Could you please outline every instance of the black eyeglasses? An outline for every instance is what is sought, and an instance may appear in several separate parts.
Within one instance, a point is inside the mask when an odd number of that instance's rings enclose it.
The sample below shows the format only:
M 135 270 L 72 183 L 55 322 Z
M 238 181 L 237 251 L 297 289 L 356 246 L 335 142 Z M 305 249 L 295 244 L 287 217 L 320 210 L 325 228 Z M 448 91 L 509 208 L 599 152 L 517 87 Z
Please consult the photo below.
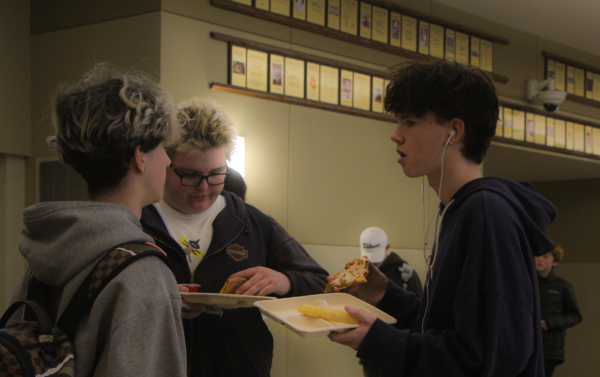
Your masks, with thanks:
M 183 174 L 177 171 L 172 164 L 169 167 L 173 170 L 176 175 L 181 179 L 181 185 L 188 187 L 196 187 L 200 185 L 205 178 L 208 184 L 208 185 L 215 186 L 224 184 L 226 178 L 230 173 L 228 167 L 226 167 L 226 172 L 224 173 L 211 174 L 206 176 L 197 174 Z

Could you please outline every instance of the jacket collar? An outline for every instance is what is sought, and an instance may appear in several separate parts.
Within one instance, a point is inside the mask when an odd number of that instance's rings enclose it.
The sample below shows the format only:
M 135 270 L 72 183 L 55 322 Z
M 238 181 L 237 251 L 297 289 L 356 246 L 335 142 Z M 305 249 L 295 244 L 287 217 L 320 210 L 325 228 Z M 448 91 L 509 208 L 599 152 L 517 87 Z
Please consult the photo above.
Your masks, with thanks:
M 213 236 L 208 250 L 204 258 L 221 250 L 234 240 L 242 231 L 247 231 L 248 227 L 244 219 L 248 217 L 245 216 L 246 207 L 243 201 L 233 194 L 223 190 L 221 195 L 225 198 L 226 206 L 217 216 L 213 222 Z M 144 229 L 148 233 L 171 248 L 179 252 L 185 253 L 177 243 L 170 235 L 163 220 L 154 205 L 150 205 L 143 208 L 141 221 Z
M 226 206 L 224 210 L 219 213 L 213 222 L 213 235 L 211 243 L 205 257 L 220 251 L 233 241 L 242 231 L 247 231 L 248 227 L 245 220 L 246 216 L 244 216 L 246 209 L 243 201 L 238 197 L 224 190 L 221 195 L 223 195 L 226 201 Z
M 393 265 L 399 265 L 401 266 L 406 263 L 402 258 L 395 253 L 394 252 L 390 252 L 380 267 L 380 269 Z

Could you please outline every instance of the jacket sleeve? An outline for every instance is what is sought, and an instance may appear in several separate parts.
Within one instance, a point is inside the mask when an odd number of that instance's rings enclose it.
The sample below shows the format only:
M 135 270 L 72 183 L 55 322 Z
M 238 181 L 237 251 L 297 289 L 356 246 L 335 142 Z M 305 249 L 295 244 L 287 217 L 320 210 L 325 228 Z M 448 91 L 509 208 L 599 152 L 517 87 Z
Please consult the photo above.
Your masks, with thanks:
M 421 298 L 423 293 L 422 285 L 419 277 L 416 271 L 413 270 L 413 273 L 409 281 L 407 288 L 408 291 L 415 293 L 415 294 L 417 298 Z
M 453 252 L 463 255 L 462 266 L 442 265 L 442 268 L 455 268 L 462 271 L 451 310 L 441 313 L 433 298 L 428 304 L 429 315 L 435 315 L 438 321 L 445 321 L 448 325 L 437 328 L 431 326 L 422 333 L 418 322 L 415 331 L 396 329 L 380 320 L 374 323 L 359 348 L 357 357 L 366 359 L 381 369 L 381 376 L 435 376 L 450 375 L 456 377 L 468 376 L 505 377 L 521 375 L 535 350 L 534 326 L 537 325 L 533 312 L 534 300 L 534 287 L 531 282 L 533 257 L 529 255 L 530 263 L 526 264 L 518 230 L 519 220 L 516 214 L 506 214 L 506 208 L 493 202 L 477 201 L 472 211 L 463 212 L 462 218 L 453 219 L 459 226 L 452 228 L 451 224 L 444 224 L 455 232 L 453 242 L 461 242 Z M 406 297 L 398 296 L 395 305 L 398 313 L 406 303 Z M 424 295 L 423 306 L 428 297 Z
M 267 267 L 285 274 L 291 280 L 291 290 L 283 297 L 289 297 L 323 293 L 327 280 L 328 272 L 321 267 L 294 238 L 290 236 L 284 228 L 278 223 L 270 217 L 272 234 L 268 252 Z
M 420 300 L 416 297 L 414 293 L 406 291 L 402 289 L 389 280 L 387 288 L 383 298 L 377 306 L 381 310 L 394 317 L 397 321 L 394 327 L 401 329 L 413 329 L 415 324 L 419 308 Z
M 566 282 L 566 286 L 562 290 L 562 315 L 549 317 L 545 319 L 547 325 L 549 330 L 556 330 L 565 329 L 573 326 L 582 321 L 582 315 L 579 308 L 573 287 L 570 283 Z

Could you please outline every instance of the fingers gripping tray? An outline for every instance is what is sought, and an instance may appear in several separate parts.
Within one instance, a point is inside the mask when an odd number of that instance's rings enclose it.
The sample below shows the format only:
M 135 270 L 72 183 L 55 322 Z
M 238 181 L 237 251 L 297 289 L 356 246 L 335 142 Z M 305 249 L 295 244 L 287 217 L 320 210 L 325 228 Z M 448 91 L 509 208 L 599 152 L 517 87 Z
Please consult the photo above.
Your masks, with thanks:
M 258 301 L 253 304 L 261 310 L 262 314 L 276 322 L 284 324 L 286 328 L 304 338 L 310 338 L 324 336 L 333 331 L 342 332 L 358 327 L 358 325 L 354 325 L 337 322 L 309 316 L 298 312 L 298 307 L 303 304 L 322 306 L 334 309 L 343 310 L 345 306 L 350 306 L 361 310 L 372 316 L 379 318 L 385 322 L 391 324 L 395 323 L 396 319 L 373 306 L 351 295 L 344 293 L 330 293 L 326 294 L 313 295 L 289 298 L 270 301 Z

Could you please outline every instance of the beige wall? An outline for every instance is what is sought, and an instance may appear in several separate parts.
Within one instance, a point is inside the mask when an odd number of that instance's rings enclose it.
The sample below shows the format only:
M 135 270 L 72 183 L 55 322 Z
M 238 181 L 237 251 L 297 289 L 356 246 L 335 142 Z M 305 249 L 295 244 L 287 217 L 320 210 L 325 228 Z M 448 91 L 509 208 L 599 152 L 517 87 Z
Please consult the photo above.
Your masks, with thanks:
M 18 281 L 25 269 L 25 262 L 18 250 L 18 239 L 23 225 L 22 216 L 25 200 L 24 190 L 25 184 L 25 159 L 21 157 L 0 154 L 0 313 L 4 312 L 10 302 L 14 290 Z
M 36 160 L 50 156 L 44 141 L 50 130 L 46 114 L 49 97 L 60 82 L 78 79 L 94 62 L 105 61 L 145 70 L 157 75 L 178 101 L 198 95 L 210 95 L 223 104 L 231 115 L 241 136 L 246 138 L 248 201 L 276 218 L 331 272 L 336 272 L 355 252 L 360 230 L 376 224 L 387 230 L 393 248 L 405 256 L 423 277 L 425 267 L 417 250 L 422 247 L 423 207 L 428 219 L 435 209 L 436 198 L 430 189 L 425 189 L 425 199 L 421 199 L 421 180 L 406 179 L 395 162 L 394 144 L 388 139 L 394 124 L 230 94 L 209 91 L 210 82 L 227 83 L 227 44 L 210 39 L 209 32 L 216 31 L 256 41 L 379 69 L 384 69 L 401 61 L 398 57 L 210 6 L 209 0 L 162 0 L 160 12 L 155 1 L 107 1 L 103 6 L 80 4 L 73 8 L 64 0 L 50 4 L 42 0 L 34 0 L 30 69 L 28 59 L 23 57 L 17 71 L 0 62 L 0 80 L 14 80 L 16 74 L 31 80 L 31 118 L 22 119 L 22 112 L 12 114 L 20 125 L 6 132 L 0 127 L 0 149 L 5 136 L 14 138 L 7 145 L 12 149 L 24 142 L 33 158 L 27 160 L 26 203 L 36 202 Z M 599 58 L 428 1 L 402 0 L 395 3 L 508 38 L 510 45 L 494 45 L 494 71 L 509 78 L 509 84 L 496 86 L 503 99 L 523 100 L 526 79 L 543 77 L 543 49 L 600 67 Z M 338 375 L 342 369 L 348 376 L 361 376 L 353 350 L 329 343 L 327 338 L 305 340 L 269 321 L 276 343 L 273 376 Z M 583 201 L 577 201 L 578 191 L 556 190 L 556 201 L 574 228 L 584 229 L 593 211 L 577 212 Z M 583 370 L 597 366 L 589 356 L 577 360 L 568 349 L 567 363 L 556 372 L 582 375 Z M 566 263 L 560 268 L 571 266 L 574 277 L 593 282 L 598 273 L 591 263 Z M 596 355 L 600 350 L 577 326 L 569 332 L 568 347 L 590 347 Z M 560 110 L 600 120 L 600 110 L 566 102 Z M 588 284 L 577 290 L 582 306 L 593 313 L 599 309 Z M 0 213 L 7 212 L 7 204 L 23 194 L 4 189 Z M 578 187 L 594 203 L 595 182 L 584 182 Z M 581 246 L 587 262 L 594 254 L 593 239 Z M 16 2 L 0 0 L 0 21 L 6 9 L 14 9 Z M 28 39 L 24 38 L 14 49 L 23 56 Z M 14 257 L 0 249 L 0 262 Z M 0 38 L 5 38 L 4 24 L 0 24 Z M 2 279 L 15 280 L 3 272 Z M 520 165 L 515 163 L 512 171 L 519 171 Z M 22 104 L 16 109 L 27 109 L 28 104 Z M 5 110 L 0 100 L 0 114 Z M 556 229 L 565 229 L 557 222 Z M 23 19 L 23 7 L 18 15 Z
M 31 78 L 33 83 L 31 95 L 32 145 L 34 158 L 27 163 L 27 204 L 30 205 L 36 202 L 37 172 L 36 159 L 54 156 L 47 146 L 45 140 L 52 132 L 48 116 L 49 100 L 60 83 L 78 81 L 85 72 L 98 62 L 108 62 L 131 69 L 139 69 L 158 77 L 160 70 L 160 13 L 150 13 L 145 15 L 130 17 L 62 30 L 33 35 L 31 39 Z
M 565 253 L 565 262 L 591 262 L 600 263 L 600 254 L 598 250 L 600 243 L 600 190 L 600 180 L 576 180 L 552 182 L 538 182 L 534 184 L 542 195 L 548 199 L 558 208 L 558 218 L 549 230 L 549 237 L 563 246 Z
M 0 153 L 28 156 L 31 152 L 30 104 L 30 88 L 29 13 L 29 1 L 0 0 L 0 61 L 0 118 Z
M 22 226 L 22 213 L 25 203 L 25 158 L 31 154 L 30 100 L 30 80 L 29 1 L 0 0 L 0 92 L 0 162 L 0 314 L 4 311 L 9 303 L 15 286 L 24 269 L 24 261 L 18 251 L 18 239 Z
M 597 288 L 600 287 L 600 263 L 570 263 L 566 262 L 559 264 L 556 268 L 556 274 L 570 282 L 574 288 L 583 318 L 581 323 L 567 330 L 565 353 L 565 363 L 557 367 L 554 376 L 559 377 L 596 377 L 600 368 L 600 358 L 598 357 L 600 349 L 600 307 L 600 297 L 597 292 Z

